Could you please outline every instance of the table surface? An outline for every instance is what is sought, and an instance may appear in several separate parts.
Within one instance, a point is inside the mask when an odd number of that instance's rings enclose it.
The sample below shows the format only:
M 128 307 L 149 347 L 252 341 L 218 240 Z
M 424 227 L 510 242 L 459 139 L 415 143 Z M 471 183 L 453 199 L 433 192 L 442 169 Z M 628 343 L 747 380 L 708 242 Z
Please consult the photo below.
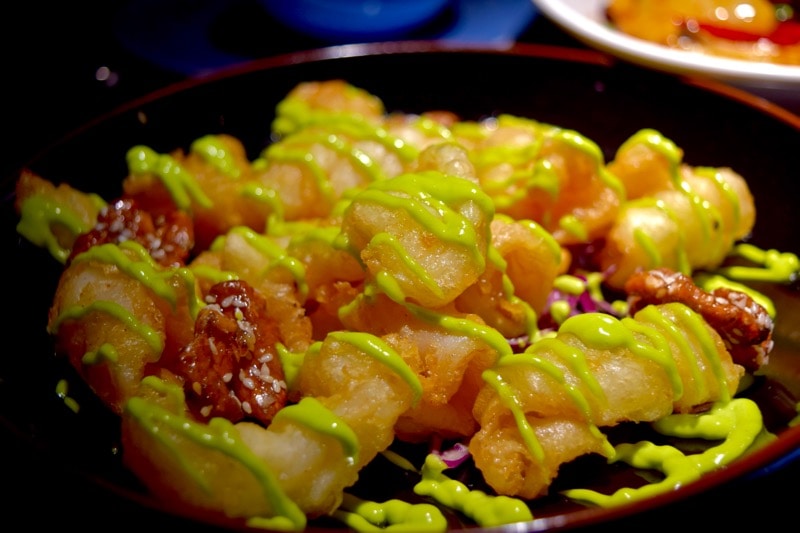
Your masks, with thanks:
M 44 7 L 34 1 L 15 6 L 4 33 L 6 104 L 4 111 L 7 133 L 3 142 L 7 149 L 0 168 L 5 178 L 38 150 L 80 124 L 127 101 L 184 78 L 188 75 L 156 64 L 120 43 L 117 15 L 125 2 L 92 3 L 66 2 Z M 87 531 L 111 529 L 130 532 L 150 525 L 183 527 L 187 524 L 175 518 L 157 513 L 109 494 L 103 487 L 68 479 L 54 481 L 52 473 L 57 466 L 41 462 L 5 433 L 0 433 L 0 477 L 7 492 L 0 505 L 9 519 L 18 517 L 45 528 L 77 526 Z M 713 526 L 721 530 L 731 526 L 739 530 L 752 520 L 768 529 L 795 518 L 796 488 L 800 475 L 800 461 L 795 461 L 787 467 L 713 490 L 696 497 L 616 523 L 617 532 L 658 525 L 667 526 L 687 523 L 685 517 L 691 514 L 697 527 Z M 234 44 L 239 55 L 257 57 L 317 47 L 326 44 L 300 35 L 278 25 L 249 0 L 231 1 L 227 24 L 240 25 L 251 38 L 241 38 Z M 518 41 L 576 47 L 584 47 L 540 15 L 518 34 Z M 251 32 L 257 27 L 272 38 L 255 40 Z M 112 77 L 98 81 L 99 68 L 106 66 Z M 191 531 L 212 531 L 203 525 Z M 27 517 L 18 516 L 24 510 Z

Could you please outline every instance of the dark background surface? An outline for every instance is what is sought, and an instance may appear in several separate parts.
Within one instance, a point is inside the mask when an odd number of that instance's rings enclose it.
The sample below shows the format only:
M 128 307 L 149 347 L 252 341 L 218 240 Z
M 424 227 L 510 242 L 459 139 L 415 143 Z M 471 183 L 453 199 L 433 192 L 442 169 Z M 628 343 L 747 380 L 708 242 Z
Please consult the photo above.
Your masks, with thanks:
M 2 175 L 5 180 L 14 178 L 13 171 L 39 151 L 74 128 L 110 110 L 120 104 L 186 78 L 187 74 L 164 67 L 134 53 L 120 42 L 119 13 L 125 9 L 126 2 L 62 2 L 56 3 L 26 2 L 7 8 L 3 32 L 4 128 Z M 0 478 L 4 496 L 0 497 L 1 520 L 44 531 L 72 527 L 85 531 L 140 531 L 149 527 L 161 528 L 178 527 L 185 531 L 211 531 L 210 527 L 192 524 L 142 507 L 88 480 L 76 479 L 49 462 L 4 429 L 0 434 Z M 772 532 L 791 528 L 797 517 L 797 488 L 800 481 L 800 460 L 723 487 L 710 489 L 702 495 L 607 526 L 602 530 L 631 531 L 646 528 L 670 529 L 694 524 L 705 529 L 744 531 L 749 524 Z M 252 1 L 238 0 L 213 24 L 213 40 L 225 51 L 240 58 L 259 57 L 313 48 L 327 44 L 280 27 Z M 538 15 L 517 37 L 519 41 L 579 47 L 583 46 Z M 24 349 L 24 340 L 14 339 L 11 331 L 4 356 L 10 357 Z M 427 27 L 414 37 L 434 36 L 440 27 Z M 193 2 L 186 1 L 173 3 L 188 9 Z M 108 77 L 97 75 L 108 68 Z

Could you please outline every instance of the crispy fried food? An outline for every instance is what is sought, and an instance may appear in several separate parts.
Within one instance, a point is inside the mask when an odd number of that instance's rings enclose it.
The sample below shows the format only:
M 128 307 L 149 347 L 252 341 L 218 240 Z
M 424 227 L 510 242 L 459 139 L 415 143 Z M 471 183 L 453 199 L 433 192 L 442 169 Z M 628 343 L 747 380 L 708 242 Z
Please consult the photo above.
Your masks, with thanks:
M 339 219 L 324 219 L 313 225 L 290 225 L 283 238 L 287 239 L 286 251 L 289 256 L 297 259 L 304 267 L 307 294 L 304 305 L 306 313 L 313 326 L 313 339 L 322 340 L 329 332 L 344 329 L 338 315 L 340 309 L 355 299 L 360 292 L 367 273 L 358 259 L 348 252 L 335 246 L 335 242 L 341 228 Z
M 319 125 L 312 124 L 297 131 L 270 145 L 262 154 L 263 171 L 259 171 L 259 180 L 264 187 L 277 191 L 283 208 L 283 217 L 287 220 L 329 217 L 335 205 L 348 191 L 362 188 L 370 183 L 394 176 L 402 172 L 407 161 L 416 158 L 417 152 L 412 149 L 410 155 L 404 145 L 386 138 L 385 131 L 382 136 L 377 126 L 353 121 Z
M 354 197 L 344 212 L 341 229 L 342 247 L 360 258 L 372 278 L 383 290 L 399 301 L 407 301 L 434 308 L 449 304 L 468 286 L 475 282 L 486 267 L 486 255 L 490 240 L 490 224 L 494 211 L 491 200 L 471 181 L 432 171 L 421 173 L 407 174 L 372 184 Z
M 733 362 L 719 334 L 695 312 L 679 302 L 644 308 L 632 318 L 617 319 L 607 314 L 587 313 L 569 318 L 561 325 L 555 338 L 544 338 L 529 346 L 524 353 L 505 356 L 484 376 L 486 383 L 475 402 L 474 413 L 482 426 L 468 444 L 476 465 L 492 488 L 501 494 L 535 498 L 546 493 L 561 464 L 586 453 L 598 453 L 608 456 L 613 452 L 600 428 L 626 421 L 653 421 L 673 412 L 691 412 L 717 400 L 728 400 L 735 392 L 744 370 Z
M 296 131 L 309 124 L 335 121 L 340 118 L 350 120 L 354 118 L 359 121 L 377 123 L 381 121 L 385 113 L 383 102 L 376 96 L 341 79 L 303 82 L 296 85 L 277 106 L 276 111 L 277 116 L 271 127 L 277 135 L 282 136 Z
M 188 417 L 180 389 L 150 380 L 147 384 L 154 389 L 128 403 L 123 416 L 123 443 L 129 451 L 125 460 L 154 493 L 196 514 L 215 512 L 230 517 L 278 517 L 293 529 L 302 529 L 306 515 L 311 517 L 331 513 L 341 502 L 343 490 L 354 483 L 361 468 L 389 445 L 394 436 L 393 426 L 397 417 L 411 406 L 420 393 L 419 383 L 396 353 L 390 341 L 362 333 L 336 332 L 308 352 L 297 379 L 297 388 L 306 398 L 279 411 L 267 428 L 252 422 L 231 423 L 219 417 L 201 425 Z
M 311 342 L 312 326 L 303 307 L 307 289 L 306 277 L 298 260 L 289 256 L 281 244 L 269 237 L 245 227 L 236 227 L 224 235 L 219 236 L 212 247 L 198 255 L 188 267 L 197 275 L 199 289 L 205 296 L 214 284 L 226 279 L 242 279 L 257 290 L 266 301 L 265 311 L 278 325 L 281 341 L 291 351 L 304 351 Z
M 136 395 L 148 364 L 157 363 L 164 354 L 174 353 L 191 340 L 197 302 L 193 283 L 188 283 L 180 269 L 164 269 L 153 260 L 142 246 L 132 240 L 122 244 L 99 244 L 74 257 L 61 276 L 49 314 L 48 329 L 55 339 L 57 351 L 65 355 L 99 397 L 116 412 L 121 412 L 126 401 Z
M 405 441 L 418 442 L 435 435 L 453 438 L 472 435 L 477 426 L 471 412 L 473 401 L 481 385 L 481 373 L 495 362 L 499 351 L 507 347 L 502 336 L 486 327 L 478 316 L 445 311 L 440 313 L 401 304 L 380 293 L 373 296 L 361 295 L 341 311 L 342 324 L 350 331 L 360 331 L 391 339 L 401 356 L 417 376 L 422 385 L 422 397 L 415 407 L 403 413 L 396 425 L 397 435 Z
M 652 422 L 673 413 L 692 413 L 731 399 L 744 373 L 762 366 L 772 346 L 770 316 L 745 295 L 725 289 L 705 294 L 678 270 L 715 266 L 752 227 L 756 211 L 744 180 L 731 170 L 686 166 L 679 148 L 656 132 L 644 130 L 625 143 L 608 166 L 598 146 L 578 133 L 507 114 L 472 123 L 447 112 L 387 115 L 379 98 L 339 80 L 300 84 L 279 104 L 272 142 L 251 165 L 239 140 L 223 135 L 201 137 L 188 150 L 159 154 L 142 145 L 130 149 L 123 194 L 109 205 L 68 186 L 56 187 L 27 172 L 18 181 L 20 231 L 66 263 L 47 319 L 57 347 L 122 421 L 123 460 L 155 495 L 191 516 L 283 530 L 303 530 L 308 519 L 335 514 L 364 467 L 396 439 L 411 443 L 467 440 L 476 465 L 496 494 L 534 498 L 546 493 L 562 464 L 588 452 L 610 457 L 614 451 L 601 429 L 625 422 Z M 629 291 L 631 317 L 601 297 L 607 287 Z M 553 301 L 563 293 L 585 302 L 555 316 Z M 582 270 L 592 259 L 603 265 L 604 273 Z
M 496 216 L 491 223 L 491 247 L 486 268 L 477 281 L 463 291 L 454 302 L 457 312 L 479 315 L 486 324 L 498 330 L 508 339 L 533 334 L 536 328 L 538 316 L 544 311 L 552 285 L 557 275 L 565 271 L 568 263 L 555 239 L 539 225 L 531 221 L 518 221 L 502 216 Z
M 518 117 L 502 115 L 494 119 L 488 119 L 478 123 L 463 123 L 453 127 L 458 139 L 467 146 L 482 187 L 494 200 L 498 211 L 517 219 L 530 219 L 540 224 L 553 235 L 561 245 L 588 242 L 601 236 L 611 224 L 625 193 L 615 178 L 606 171 L 602 153 L 595 143 L 576 132 Z
M 66 262 L 70 254 L 76 238 L 93 227 L 100 211 L 107 204 L 100 196 L 78 190 L 65 183 L 57 186 L 26 168 L 21 173 L 16 183 L 14 208 L 21 217 L 16 230 L 35 245 L 47 248 L 53 257 L 62 263 Z
M 672 302 L 680 302 L 688 306 L 698 313 L 721 335 L 734 362 L 753 372 L 768 362 L 768 355 L 773 346 L 772 335 L 774 324 L 766 310 L 745 293 L 721 287 L 709 292 L 699 289 L 688 276 L 663 268 L 633 274 L 626 283 L 625 290 L 629 295 L 631 314 L 648 305 Z
M 146 146 L 136 146 L 130 149 L 127 155 L 129 173 L 122 183 L 125 196 L 135 199 L 140 207 L 157 216 L 163 213 L 181 210 L 191 215 L 194 225 L 195 238 L 200 249 L 206 249 L 216 236 L 234 227 L 245 226 L 263 232 L 268 217 L 278 209 L 269 195 L 260 189 L 261 185 L 254 174 L 241 141 L 228 135 L 208 135 L 193 141 L 188 152 L 176 150 L 168 154 L 160 154 Z
M 755 208 L 752 196 L 743 177 L 728 168 L 693 167 L 681 161 L 682 153 L 672 142 L 653 130 L 640 130 L 623 144 L 609 167 L 634 194 L 623 204 L 612 225 L 603 238 L 603 244 L 596 257 L 600 269 L 609 273 L 608 285 L 621 290 L 627 278 L 636 271 L 664 267 L 687 273 L 695 269 L 718 267 L 736 242 L 749 234 L 755 222 Z

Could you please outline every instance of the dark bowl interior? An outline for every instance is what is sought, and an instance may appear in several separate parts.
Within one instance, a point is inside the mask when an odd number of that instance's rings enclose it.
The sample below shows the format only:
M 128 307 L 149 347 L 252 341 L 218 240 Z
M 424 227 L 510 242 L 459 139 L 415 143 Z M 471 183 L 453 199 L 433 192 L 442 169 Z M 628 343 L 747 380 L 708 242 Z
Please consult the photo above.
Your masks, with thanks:
M 461 49 L 428 43 L 346 46 L 267 59 L 173 86 L 131 103 L 96 120 L 41 152 L 28 166 L 53 182 L 65 181 L 80 189 L 97 192 L 109 200 L 118 194 L 126 171 L 125 152 L 135 144 L 146 144 L 163 153 L 182 146 L 205 134 L 226 132 L 241 139 L 254 159 L 268 143 L 275 104 L 300 81 L 342 78 L 379 96 L 389 111 L 418 112 L 445 108 L 467 119 L 478 119 L 501 112 L 524 116 L 576 130 L 597 142 L 609 160 L 622 141 L 642 127 L 655 128 L 682 147 L 688 164 L 732 167 L 747 178 L 756 200 L 758 219 L 751 241 L 764 248 L 799 253 L 800 197 L 800 118 L 733 89 L 707 82 L 693 82 L 616 62 L 593 52 L 520 45 L 508 51 Z M 55 357 L 45 330 L 47 311 L 61 267 L 46 253 L 21 239 L 15 231 L 13 176 L 4 176 L 2 243 L 14 259 L 6 265 L 10 306 L 7 311 L 9 347 L 0 361 L 0 420 L 7 434 L 4 445 L 15 455 L 4 454 L 4 468 L 13 469 L 38 496 L 60 511 L 59 521 L 88 524 L 101 508 L 158 524 L 189 525 L 160 502 L 152 501 L 120 463 L 118 421 L 98 402 L 66 364 Z M 777 348 L 765 378 L 753 394 L 763 406 L 767 422 L 781 436 L 776 442 L 728 468 L 671 494 L 637 505 L 611 510 L 540 506 L 527 530 L 556 529 L 606 523 L 656 508 L 752 473 L 800 447 L 800 427 L 786 429 L 786 423 L 800 396 L 800 299 L 796 285 L 769 289 L 780 310 L 776 331 Z M 64 377 L 81 408 L 77 415 L 55 393 L 56 383 Z M 380 475 L 368 474 L 363 482 L 380 484 Z

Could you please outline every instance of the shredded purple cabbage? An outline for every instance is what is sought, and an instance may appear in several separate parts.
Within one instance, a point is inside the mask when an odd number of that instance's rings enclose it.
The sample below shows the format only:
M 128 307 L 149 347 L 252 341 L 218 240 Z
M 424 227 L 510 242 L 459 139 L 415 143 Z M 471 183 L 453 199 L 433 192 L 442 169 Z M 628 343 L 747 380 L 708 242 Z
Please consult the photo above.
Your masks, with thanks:
M 450 448 L 443 450 L 437 448 L 432 450 L 432 453 L 441 458 L 448 468 L 454 468 L 464 463 L 470 456 L 469 447 L 461 442 L 457 442 Z

